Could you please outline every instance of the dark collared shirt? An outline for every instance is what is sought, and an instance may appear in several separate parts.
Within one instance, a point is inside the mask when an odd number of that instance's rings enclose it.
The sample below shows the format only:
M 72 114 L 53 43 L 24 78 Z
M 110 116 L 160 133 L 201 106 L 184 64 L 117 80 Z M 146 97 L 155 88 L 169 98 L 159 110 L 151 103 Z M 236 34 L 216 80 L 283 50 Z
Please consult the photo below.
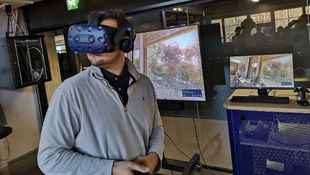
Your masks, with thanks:
M 128 101 L 128 96 L 127 91 L 130 85 L 129 83 L 130 77 L 132 77 L 134 81 L 131 83 L 135 82 L 134 78 L 132 76 L 129 72 L 126 63 L 122 72 L 119 76 L 112 73 L 102 68 L 101 69 L 103 75 L 107 80 L 108 81 L 110 86 L 112 86 L 119 95 L 120 99 L 125 107 Z

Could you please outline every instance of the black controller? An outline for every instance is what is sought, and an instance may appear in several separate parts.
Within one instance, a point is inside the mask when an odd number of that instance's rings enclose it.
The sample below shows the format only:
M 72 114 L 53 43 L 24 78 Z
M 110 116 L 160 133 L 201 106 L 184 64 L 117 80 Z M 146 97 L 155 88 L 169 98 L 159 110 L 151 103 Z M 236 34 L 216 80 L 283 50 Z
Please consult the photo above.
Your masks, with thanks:
M 297 103 L 303 106 L 309 106 L 309 103 L 307 99 L 307 95 L 309 92 L 309 90 L 307 88 L 303 87 L 298 87 L 294 89 L 294 92 L 298 92 L 299 94 L 300 100 L 297 101 Z

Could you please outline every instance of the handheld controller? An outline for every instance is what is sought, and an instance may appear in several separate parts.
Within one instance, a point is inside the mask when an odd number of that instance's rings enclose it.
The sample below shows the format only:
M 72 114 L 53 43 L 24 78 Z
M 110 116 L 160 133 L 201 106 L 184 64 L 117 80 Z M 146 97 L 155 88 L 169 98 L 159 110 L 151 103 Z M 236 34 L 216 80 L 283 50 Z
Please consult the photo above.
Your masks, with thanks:
M 297 103 L 303 106 L 309 106 L 309 103 L 307 99 L 307 95 L 309 92 L 309 90 L 307 88 L 303 87 L 298 87 L 294 89 L 294 92 L 298 92 L 299 94 L 300 100 L 297 101 Z

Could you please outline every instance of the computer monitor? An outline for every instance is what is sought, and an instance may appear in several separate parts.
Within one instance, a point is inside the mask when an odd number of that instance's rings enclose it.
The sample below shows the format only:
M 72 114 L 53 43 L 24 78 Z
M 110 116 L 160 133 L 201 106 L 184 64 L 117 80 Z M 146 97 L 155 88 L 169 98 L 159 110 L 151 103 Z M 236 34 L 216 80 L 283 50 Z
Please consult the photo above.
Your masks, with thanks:
M 149 77 L 153 84 L 157 95 L 157 99 L 161 100 L 182 101 L 206 101 L 206 97 L 203 74 L 203 69 L 200 49 L 199 28 L 197 24 L 192 26 L 180 27 L 148 32 L 137 34 L 135 42 L 135 48 L 129 56 L 132 56 L 132 61 L 140 71 Z
M 230 87 L 235 88 L 242 88 L 265 89 L 289 89 L 294 88 L 293 60 L 293 56 L 289 53 L 283 54 L 254 55 L 240 56 L 230 56 Z

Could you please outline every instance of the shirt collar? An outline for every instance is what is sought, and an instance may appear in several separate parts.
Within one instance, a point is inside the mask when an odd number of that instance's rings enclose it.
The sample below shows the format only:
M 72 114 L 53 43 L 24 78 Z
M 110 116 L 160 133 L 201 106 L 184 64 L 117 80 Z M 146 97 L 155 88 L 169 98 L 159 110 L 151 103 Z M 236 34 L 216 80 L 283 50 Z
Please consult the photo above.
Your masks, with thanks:
M 127 58 L 125 58 L 125 64 L 127 65 L 127 69 L 128 71 L 137 82 L 141 77 L 141 75 L 137 70 L 131 61 Z M 104 80 L 104 74 L 103 76 L 102 72 L 99 67 L 91 65 L 91 67 L 90 68 L 93 76 L 98 79 L 102 79 L 103 78 Z
M 103 68 L 100 68 L 101 71 L 103 76 L 104 77 L 109 80 L 116 78 L 116 77 L 121 78 L 126 76 L 130 76 L 127 74 L 129 74 L 127 66 L 127 64 L 125 64 L 123 69 L 120 75 L 117 75 L 111 72 L 110 72 L 107 70 Z

